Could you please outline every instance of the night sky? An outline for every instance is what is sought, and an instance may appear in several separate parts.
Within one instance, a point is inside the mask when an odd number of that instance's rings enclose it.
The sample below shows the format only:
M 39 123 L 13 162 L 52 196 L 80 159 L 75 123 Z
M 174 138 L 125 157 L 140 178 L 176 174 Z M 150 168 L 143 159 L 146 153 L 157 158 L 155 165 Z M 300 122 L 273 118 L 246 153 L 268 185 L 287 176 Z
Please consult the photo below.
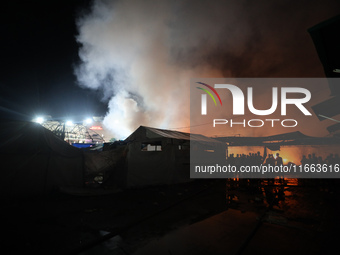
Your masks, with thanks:
M 101 99 L 100 93 L 92 90 L 80 88 L 73 73 L 73 66 L 79 61 L 78 52 L 78 44 L 75 38 L 77 31 L 75 21 L 77 16 L 81 14 L 88 7 L 89 1 L 77 0 L 70 1 L 9 1 L 1 5 L 0 25 L 1 23 L 0 57 L 1 61 L 0 76 L 1 95 L 0 99 L 1 115 L 12 119 L 30 120 L 38 115 L 50 115 L 54 118 L 82 118 L 88 115 L 104 115 L 106 111 L 106 105 Z

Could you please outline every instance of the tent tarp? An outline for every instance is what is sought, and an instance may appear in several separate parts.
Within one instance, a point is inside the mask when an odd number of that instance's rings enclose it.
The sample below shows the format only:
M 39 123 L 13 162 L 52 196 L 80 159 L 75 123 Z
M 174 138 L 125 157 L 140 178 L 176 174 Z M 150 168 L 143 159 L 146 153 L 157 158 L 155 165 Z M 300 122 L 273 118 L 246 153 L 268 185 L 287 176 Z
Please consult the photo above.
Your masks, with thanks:
M 152 185 L 156 185 L 177 183 L 190 181 L 190 145 L 193 141 L 196 146 L 207 146 L 216 147 L 217 144 L 224 148 L 225 144 L 214 139 L 206 137 L 202 135 L 197 135 L 175 131 L 159 129 L 141 126 L 125 140 L 128 144 L 126 175 L 126 187 Z M 154 150 L 147 149 L 150 144 Z M 225 149 L 223 153 L 225 154 Z
M 152 138 L 163 137 L 181 140 L 195 141 L 197 142 L 214 144 L 219 143 L 219 142 L 211 138 L 201 135 L 182 132 L 177 131 L 160 129 L 148 127 L 144 127 L 146 130 L 146 135 L 148 138 Z
M 15 121 L 2 121 L 0 127 L 0 156 L 2 167 L 2 179 L 0 187 L 2 195 L 39 195 L 47 194 L 56 189 L 62 186 L 69 187 L 83 187 L 83 156 L 82 151 L 72 146 L 61 140 L 48 130 L 36 123 Z

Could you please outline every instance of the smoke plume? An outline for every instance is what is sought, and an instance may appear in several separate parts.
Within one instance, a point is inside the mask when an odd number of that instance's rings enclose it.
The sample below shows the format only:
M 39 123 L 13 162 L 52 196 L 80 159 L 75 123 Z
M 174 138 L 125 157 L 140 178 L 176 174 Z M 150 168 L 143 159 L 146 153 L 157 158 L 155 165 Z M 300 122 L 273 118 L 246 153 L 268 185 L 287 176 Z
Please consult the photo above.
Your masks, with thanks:
M 209 77 L 312 77 L 324 75 L 311 40 L 306 29 L 336 14 L 336 1 L 304 1 L 297 3 L 293 1 L 261 1 L 261 5 L 247 1 L 154 1 L 150 0 L 112 1 L 95 0 L 87 13 L 77 19 L 78 32 L 77 40 L 81 45 L 79 53 L 81 63 L 76 67 L 75 72 L 80 86 L 103 91 L 103 99 L 108 101 L 108 110 L 104 123 L 113 133 L 116 138 L 124 138 L 140 125 L 166 128 L 189 127 L 189 92 L 190 78 Z

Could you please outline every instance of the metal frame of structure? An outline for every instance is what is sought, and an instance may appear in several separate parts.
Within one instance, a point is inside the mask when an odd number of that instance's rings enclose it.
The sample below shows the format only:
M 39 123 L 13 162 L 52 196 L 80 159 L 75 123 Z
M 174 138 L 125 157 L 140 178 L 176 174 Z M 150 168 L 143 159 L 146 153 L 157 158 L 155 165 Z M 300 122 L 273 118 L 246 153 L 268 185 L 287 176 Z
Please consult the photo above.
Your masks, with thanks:
M 41 125 L 43 126 L 51 131 L 57 136 L 66 141 L 70 143 L 104 143 L 104 139 L 96 132 L 92 130 L 91 130 L 84 125 L 80 124 L 76 124 L 68 125 L 64 122 L 54 121 L 46 121 Z

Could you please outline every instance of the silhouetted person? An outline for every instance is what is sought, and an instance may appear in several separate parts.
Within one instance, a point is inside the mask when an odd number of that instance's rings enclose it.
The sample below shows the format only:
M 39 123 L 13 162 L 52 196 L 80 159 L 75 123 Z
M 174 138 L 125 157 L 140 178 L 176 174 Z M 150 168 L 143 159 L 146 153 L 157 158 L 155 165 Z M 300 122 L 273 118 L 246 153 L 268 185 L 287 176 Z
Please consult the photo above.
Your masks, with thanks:
M 259 151 L 258 151 L 255 157 L 256 157 L 256 164 L 259 165 L 263 163 L 263 159 Z
M 235 165 L 235 161 L 234 154 L 231 154 L 229 158 L 228 159 L 228 163 L 233 166 Z
M 268 165 L 275 166 L 275 157 L 274 159 L 273 154 L 268 154 L 268 158 L 266 160 L 266 164 Z
M 334 162 L 334 158 L 332 153 L 328 155 L 326 159 L 328 165 L 332 165 Z
M 311 164 L 312 162 L 312 158 L 311 154 L 308 154 L 307 164 Z
M 238 170 L 241 164 L 241 159 L 239 154 L 238 153 L 235 159 L 235 164 L 237 168 Z
M 276 157 L 277 156 L 275 160 L 276 162 L 276 166 L 280 166 L 283 165 L 283 161 L 282 157 L 279 156 L 279 153 L 276 153 Z
M 317 164 L 318 163 L 318 159 L 315 154 L 314 152 L 312 155 L 312 162 L 310 163 L 315 164 Z
M 282 157 L 280 157 L 279 153 L 276 153 L 276 158 L 275 160 L 276 166 L 281 166 L 283 165 L 283 161 Z M 282 172 L 279 176 L 279 181 L 280 183 L 283 182 L 283 177 Z
M 304 167 L 305 163 L 306 165 L 308 161 L 305 155 L 304 154 L 301 160 L 301 163 Z

